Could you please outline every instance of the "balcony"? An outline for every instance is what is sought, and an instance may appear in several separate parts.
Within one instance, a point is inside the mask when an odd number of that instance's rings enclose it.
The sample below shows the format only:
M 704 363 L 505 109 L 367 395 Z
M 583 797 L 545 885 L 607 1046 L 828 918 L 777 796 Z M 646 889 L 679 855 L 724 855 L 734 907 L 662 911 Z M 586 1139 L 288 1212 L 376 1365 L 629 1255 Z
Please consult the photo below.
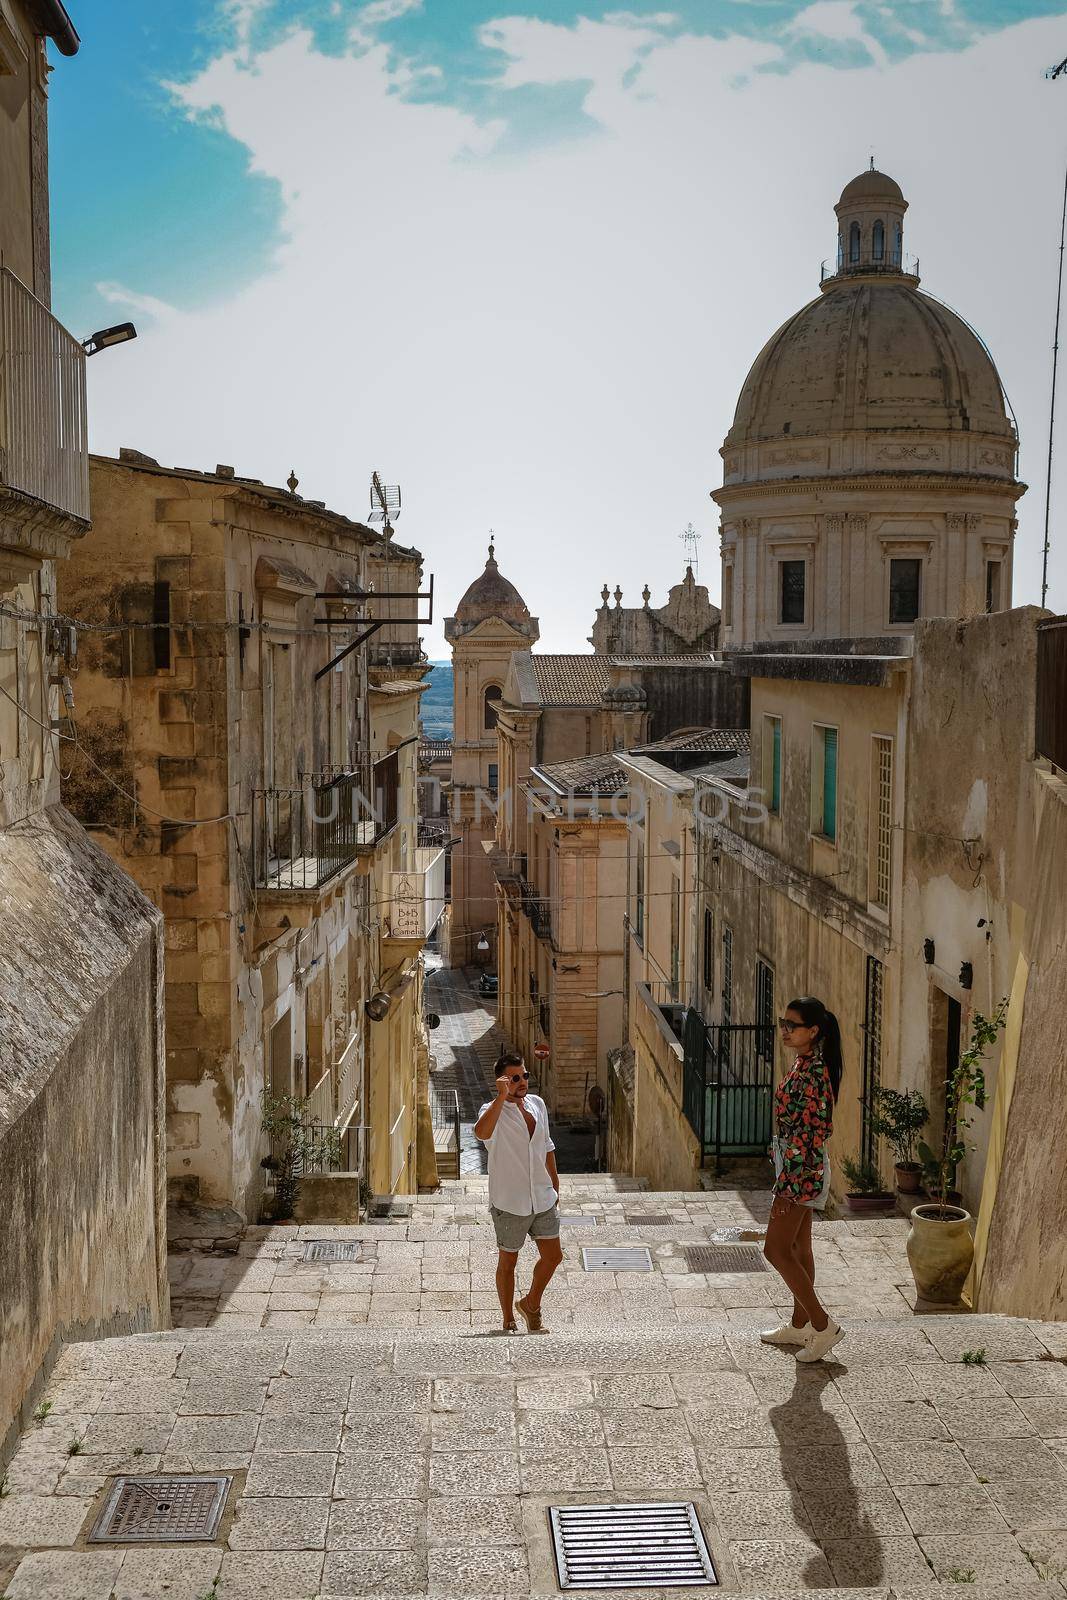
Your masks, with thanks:
M 431 936 L 443 916 L 446 907 L 445 878 L 446 857 L 444 849 L 421 848 L 416 849 L 416 866 L 413 871 L 393 872 L 391 878 L 386 937 L 392 941 L 423 943 Z
M 365 647 L 367 665 L 374 667 L 410 667 L 422 665 L 427 659 L 423 651 L 421 639 L 398 641 L 371 636 Z
M 370 852 L 398 821 L 399 778 L 398 757 L 395 751 L 375 759 L 367 757 L 351 765 L 325 770 L 316 781 L 289 788 L 274 787 L 253 791 L 253 858 L 258 889 L 311 892 L 321 888 L 364 852 Z
M 916 282 L 919 278 L 919 261 L 917 257 L 904 253 L 887 250 L 883 259 L 877 260 L 866 256 L 862 259 L 848 260 L 834 258 L 821 262 L 820 281 L 823 285 L 854 277 L 877 275 L 904 277 Z
M 1035 732 L 1035 746 L 1037 755 L 1048 760 L 1057 768 L 1067 771 L 1067 617 L 1060 617 L 1039 623 L 1037 638 L 1037 678 Z
M 0 267 L 0 497 L 7 488 L 67 517 L 86 523 L 90 516 L 85 360 L 83 347 L 9 269 Z M 65 554 L 67 540 L 80 530 L 46 527 L 29 533 L 29 553 L 41 559 Z

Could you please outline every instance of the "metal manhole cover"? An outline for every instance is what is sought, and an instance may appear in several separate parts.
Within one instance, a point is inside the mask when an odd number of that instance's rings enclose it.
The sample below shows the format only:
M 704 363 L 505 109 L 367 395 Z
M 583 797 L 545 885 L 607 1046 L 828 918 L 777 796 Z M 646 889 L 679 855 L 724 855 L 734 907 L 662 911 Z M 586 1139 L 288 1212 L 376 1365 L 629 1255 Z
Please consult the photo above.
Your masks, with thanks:
M 150 1477 L 121 1476 L 116 1479 L 90 1536 L 89 1543 L 147 1543 L 209 1541 L 215 1538 L 232 1477 L 217 1475 L 170 1475 Z
M 549 1506 L 549 1518 L 561 1591 L 636 1588 L 714 1587 L 719 1583 L 694 1504 L 690 1502 Z
M 579 1214 L 561 1214 L 560 1221 L 562 1226 L 589 1227 L 600 1225 L 603 1220 L 600 1216 Z
M 651 1272 L 653 1268 L 649 1250 L 642 1246 L 623 1247 L 581 1247 L 583 1266 L 586 1271 L 631 1272 Z
M 764 1272 L 768 1270 L 762 1251 L 754 1244 L 710 1244 L 682 1246 L 689 1271 L 703 1273 L 743 1273 Z
M 624 1213 L 624 1221 L 628 1226 L 643 1227 L 669 1227 L 677 1220 L 667 1214 L 661 1213 Z
M 360 1241 L 314 1240 L 305 1242 L 304 1261 L 328 1262 L 359 1262 L 362 1258 Z

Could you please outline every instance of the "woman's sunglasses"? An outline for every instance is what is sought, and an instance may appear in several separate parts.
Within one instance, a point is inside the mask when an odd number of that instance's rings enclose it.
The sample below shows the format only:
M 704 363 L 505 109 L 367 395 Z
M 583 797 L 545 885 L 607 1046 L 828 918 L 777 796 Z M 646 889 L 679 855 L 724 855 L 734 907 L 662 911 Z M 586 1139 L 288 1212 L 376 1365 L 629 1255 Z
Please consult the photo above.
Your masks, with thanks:
M 808 1025 L 783 1017 L 778 1019 L 778 1026 L 781 1031 L 787 1033 L 791 1033 L 799 1028 L 806 1028 L 810 1025 Z

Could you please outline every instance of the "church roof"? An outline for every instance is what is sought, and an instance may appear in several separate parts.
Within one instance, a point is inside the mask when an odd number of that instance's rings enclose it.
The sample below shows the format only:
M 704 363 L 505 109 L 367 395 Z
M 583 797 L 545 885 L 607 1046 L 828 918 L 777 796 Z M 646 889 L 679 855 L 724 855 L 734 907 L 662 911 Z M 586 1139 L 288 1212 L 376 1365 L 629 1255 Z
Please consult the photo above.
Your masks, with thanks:
M 848 434 L 908 431 L 904 444 L 882 445 L 875 459 L 891 463 L 909 460 L 911 472 L 947 456 L 921 440 L 922 432 L 990 435 L 1014 445 L 1015 433 L 997 370 L 981 339 L 957 313 L 918 288 L 917 264 L 904 254 L 900 222 L 907 204 L 897 182 L 872 168 L 848 183 L 836 208 L 840 226 L 836 270 L 824 275 L 821 293 L 787 320 L 762 348 L 744 382 L 724 450 L 765 441 L 786 440 L 795 460 L 817 460 L 800 441 Z M 851 206 L 865 219 L 847 221 Z
M 559 655 L 532 653 L 530 657 L 534 673 L 539 699 L 542 705 L 565 706 L 598 706 L 611 681 L 609 658 L 590 655 Z
M 842 192 L 839 204 L 846 205 L 856 202 L 874 200 L 892 200 L 898 203 L 904 202 L 904 195 L 898 183 L 888 175 L 872 167 L 861 173 L 847 184 Z
M 493 618 L 516 622 L 529 622 L 530 614 L 523 598 L 514 585 L 503 576 L 495 559 L 494 545 L 490 544 L 488 558 L 483 572 L 468 588 L 456 608 L 455 621 L 466 626 Z

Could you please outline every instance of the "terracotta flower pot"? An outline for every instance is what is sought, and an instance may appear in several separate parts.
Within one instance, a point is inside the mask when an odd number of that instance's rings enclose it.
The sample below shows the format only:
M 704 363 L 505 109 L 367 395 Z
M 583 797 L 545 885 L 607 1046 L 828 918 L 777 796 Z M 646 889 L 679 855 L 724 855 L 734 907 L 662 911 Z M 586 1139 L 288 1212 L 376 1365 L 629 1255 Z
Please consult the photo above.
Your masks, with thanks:
M 911 1226 L 906 1246 L 913 1277 L 920 1297 L 924 1300 L 938 1304 L 957 1304 L 973 1261 L 974 1248 L 969 1226 L 972 1216 L 961 1207 L 947 1206 L 943 1209 L 935 1202 L 916 1206 L 911 1212 Z
M 903 1194 L 916 1194 L 920 1192 L 920 1184 L 922 1168 L 919 1162 L 897 1164 L 894 1169 L 898 1191 Z
M 894 1211 L 896 1203 L 895 1195 L 887 1193 L 862 1194 L 846 1193 L 845 1198 L 846 1206 L 850 1213 L 859 1216 L 883 1214 Z

